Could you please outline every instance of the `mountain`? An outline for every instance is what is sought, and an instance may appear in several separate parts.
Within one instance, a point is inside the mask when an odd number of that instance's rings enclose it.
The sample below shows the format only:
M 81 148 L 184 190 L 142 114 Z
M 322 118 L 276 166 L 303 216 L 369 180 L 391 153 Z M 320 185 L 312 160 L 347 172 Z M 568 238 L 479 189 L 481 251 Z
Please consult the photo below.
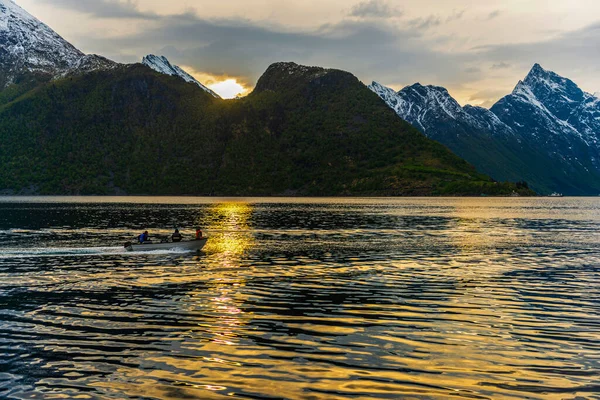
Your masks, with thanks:
M 489 110 L 468 105 L 462 108 L 444 88 L 417 84 L 405 88 L 397 93 L 375 82 L 368 87 L 377 94 L 402 118 L 414 125 L 429 137 L 442 143 L 486 173 L 499 180 L 524 180 L 530 183 L 534 189 L 542 193 L 559 192 L 576 195 L 596 195 L 600 190 L 600 152 L 597 144 L 600 131 L 600 99 L 580 90 L 575 83 L 543 68 L 537 63 L 524 80 L 518 83 L 513 93 L 503 98 Z
M 142 61 L 142 64 L 147 66 L 154 70 L 163 74 L 173 76 L 177 76 L 183 79 L 184 81 L 194 83 L 202 89 L 212 95 L 213 97 L 220 98 L 220 96 L 213 91 L 202 84 L 189 74 L 177 65 L 172 65 L 166 57 L 162 56 L 156 56 L 151 54 L 144 57 Z
M 55 74 L 69 70 L 85 55 L 62 38 L 51 29 L 21 8 L 11 0 L 0 0 L 0 87 L 4 87 L 8 84 L 13 83 L 16 77 L 26 71 Z
M 241 107 L 243 118 L 263 120 L 263 127 L 253 135 L 239 137 L 245 144 L 237 148 L 242 152 L 226 160 L 237 167 L 229 175 L 241 179 L 236 186 L 243 186 L 243 182 L 253 182 L 258 185 L 265 181 L 300 194 L 406 195 L 509 193 L 518 188 L 513 184 L 497 184 L 439 144 L 427 139 L 408 124 L 399 120 L 353 75 L 345 71 L 304 66 L 293 63 L 276 63 L 271 65 L 259 80 L 253 93 L 235 104 Z M 256 177 L 256 168 L 267 169 Z M 262 150 L 248 151 L 260 145 Z
M 397 92 L 374 81 L 369 88 L 381 97 L 400 117 L 413 125 L 432 139 L 444 144 L 454 152 L 474 165 L 481 171 L 501 181 L 521 181 L 530 176 L 524 173 L 529 167 L 515 154 L 523 150 L 515 151 L 510 146 L 515 134 L 513 130 L 487 109 L 469 106 L 461 107 L 457 101 L 453 99 L 445 88 L 434 86 L 425 86 L 418 83 L 407 87 Z
M 284 63 L 272 64 L 260 79 L 253 93 L 240 100 L 223 100 L 163 57 L 145 56 L 143 64 L 121 65 L 100 56 L 83 54 L 53 31 L 9 0 L 0 0 L 2 16 L 2 50 L 0 54 L 0 154 L 0 192 L 38 194 L 269 195 L 462 195 L 532 193 L 524 186 L 497 183 L 399 118 L 354 76 L 348 72 Z
M 221 100 L 177 77 L 164 75 L 139 64 L 129 65 L 48 82 L 0 107 L 0 188 L 6 193 L 70 194 L 239 195 L 396 195 L 508 194 L 515 190 L 529 195 L 527 188 L 495 183 L 441 145 L 429 139 L 400 119 L 353 75 L 343 71 L 301 66 L 289 62 L 271 65 L 260 79 L 254 92 L 241 100 Z
M 113 68 L 115 63 L 99 56 L 91 55 L 86 55 L 77 49 L 46 25 L 28 13 L 11 0 L 0 0 L 0 88 L 4 88 L 13 83 L 19 83 L 24 77 L 36 75 L 38 79 L 49 79 L 64 76 L 70 73 L 86 72 L 100 68 Z
M 468 135 L 474 128 L 498 135 L 510 135 L 514 134 L 510 127 L 501 122 L 492 112 L 483 108 L 469 106 L 464 108 L 453 98 L 449 94 L 445 88 L 434 86 L 424 86 L 418 83 L 407 87 L 396 93 L 391 89 L 385 87 L 377 82 L 374 82 L 368 87 L 377 94 L 401 117 L 422 131 L 427 132 L 432 131 L 428 135 L 438 141 L 444 136 L 451 136 Z
M 584 92 L 573 82 L 543 68 L 537 63 L 524 80 L 519 82 L 513 92 L 496 103 L 491 109 L 495 114 L 515 131 L 523 142 L 536 149 L 553 162 L 552 178 L 555 182 L 555 190 L 573 194 L 590 194 L 597 195 L 600 191 L 600 120 L 600 101 L 592 95 Z

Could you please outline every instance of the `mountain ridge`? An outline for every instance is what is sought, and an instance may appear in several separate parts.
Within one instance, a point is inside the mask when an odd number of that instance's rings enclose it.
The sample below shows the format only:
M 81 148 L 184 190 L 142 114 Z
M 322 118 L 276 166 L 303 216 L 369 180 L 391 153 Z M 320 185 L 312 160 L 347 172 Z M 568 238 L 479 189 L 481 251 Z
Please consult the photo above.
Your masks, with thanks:
M 26 71 L 51 74 L 64 73 L 85 55 L 77 49 L 46 25 L 27 12 L 11 0 L 0 0 L 0 67 L 2 71 L 0 78 L 0 87 L 4 88 L 15 81 L 18 76 Z
M 83 74 L 99 70 L 113 69 L 123 65 L 99 55 L 83 53 L 48 26 L 29 13 L 12 0 L 0 0 L 0 88 L 4 88 L 25 78 L 33 80 L 32 75 L 45 75 L 50 79 L 59 79 L 71 75 Z M 188 82 L 192 82 L 215 97 L 219 97 L 215 92 L 205 86 L 179 67 L 171 63 L 164 57 L 149 55 L 143 58 L 142 63 L 160 73 L 177 76 Z
M 64 194 L 248 195 L 375 195 L 464 195 L 530 193 L 527 188 L 494 182 L 440 144 L 430 140 L 397 116 L 349 72 L 321 69 L 320 76 L 299 74 L 290 77 L 288 71 L 270 68 L 264 79 L 280 89 L 258 91 L 240 100 L 220 100 L 178 78 L 158 73 L 140 64 L 133 64 L 45 83 L 32 93 L 0 108 L 0 131 L 3 135 L 0 150 L 0 188 L 6 193 Z
M 178 66 L 170 63 L 170 61 L 164 56 L 158 56 L 150 54 L 142 58 L 142 64 L 147 66 L 156 71 L 163 74 L 173 76 L 177 76 L 183 79 L 184 81 L 194 83 L 202 89 L 214 97 L 219 98 L 221 97 L 216 93 L 201 83 L 195 78 Z
M 518 82 L 513 91 L 488 109 L 468 105 L 461 107 L 444 88 L 417 84 L 408 86 L 397 92 L 375 82 L 368 87 L 376 93 L 402 118 L 410 122 L 431 138 L 441 142 L 488 174 L 499 180 L 513 180 L 519 176 L 531 183 L 535 189 L 543 193 L 559 192 L 594 195 L 600 192 L 600 155 L 598 148 L 600 129 L 600 102 L 592 95 L 583 91 L 572 81 L 544 68 L 536 63 L 524 79 Z M 413 95 L 417 90 L 426 90 L 427 94 Z M 468 140 L 457 139 L 456 135 L 467 136 Z M 429 100 L 437 95 L 437 103 Z M 452 106 L 450 114 L 448 104 Z
M 118 64 L 99 56 L 83 54 L 42 23 L 13 6 L 4 8 L 9 36 L 14 36 L 25 52 L 0 53 L 0 61 L 22 60 L 22 73 L 33 75 L 28 81 L 7 74 L 9 86 L 0 92 L 0 186 L 4 192 L 46 194 L 282 195 L 481 195 L 532 194 L 526 185 L 495 182 L 440 144 L 428 139 L 411 125 L 400 119 L 353 75 L 345 71 L 281 62 L 269 66 L 250 95 L 242 99 L 229 101 L 217 98 L 182 70 L 163 58 L 148 56 L 145 64 Z M 68 59 L 56 59 L 52 49 L 56 44 L 69 53 Z M 31 58 L 46 68 L 39 71 L 26 62 L 28 51 L 35 55 Z

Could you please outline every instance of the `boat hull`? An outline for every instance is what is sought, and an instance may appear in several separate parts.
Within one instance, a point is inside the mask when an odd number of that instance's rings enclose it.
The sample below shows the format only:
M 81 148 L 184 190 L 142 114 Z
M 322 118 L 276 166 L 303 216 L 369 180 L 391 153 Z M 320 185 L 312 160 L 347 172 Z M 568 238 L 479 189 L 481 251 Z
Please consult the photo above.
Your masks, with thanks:
M 177 242 L 165 243 L 152 243 L 142 244 L 126 243 L 124 248 L 128 251 L 133 252 L 145 251 L 168 250 L 200 251 L 206 244 L 208 239 L 204 238 L 199 240 Z

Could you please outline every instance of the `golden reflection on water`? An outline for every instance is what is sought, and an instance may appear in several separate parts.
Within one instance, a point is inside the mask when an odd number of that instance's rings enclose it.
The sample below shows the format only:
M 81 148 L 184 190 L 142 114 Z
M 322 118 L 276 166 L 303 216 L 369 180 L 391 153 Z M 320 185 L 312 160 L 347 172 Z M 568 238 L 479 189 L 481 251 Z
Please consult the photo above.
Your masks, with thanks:
M 238 256 L 250 249 L 254 243 L 254 239 L 252 235 L 249 231 L 249 222 L 253 210 L 253 206 L 247 203 L 235 202 L 217 204 L 209 209 L 208 222 L 206 229 L 210 238 L 205 248 L 205 252 L 218 253 L 222 253 L 225 257 L 224 262 L 227 262 L 227 257 Z
M 254 206 L 239 202 L 225 202 L 211 206 L 198 223 L 209 238 L 203 254 L 197 257 L 188 271 L 181 270 L 176 278 L 168 277 L 168 283 L 187 284 L 198 282 L 198 286 L 181 295 L 177 308 L 179 314 L 192 316 L 189 327 L 176 338 L 173 355 L 159 354 L 146 354 L 145 361 L 157 366 L 149 373 L 142 375 L 136 369 L 120 369 L 119 374 L 127 377 L 128 384 L 99 382 L 97 386 L 135 396 L 148 396 L 167 399 L 180 398 L 221 398 L 228 395 L 228 385 L 223 380 L 222 372 L 243 367 L 245 347 L 241 340 L 254 315 L 243 310 L 244 290 L 248 276 L 240 262 L 242 256 L 256 244 L 249 225 Z M 156 275 L 144 278 L 143 283 L 153 285 L 165 283 L 165 278 L 157 271 Z M 207 256 L 213 260 L 209 265 L 205 264 Z M 179 352 L 190 355 L 186 357 L 179 357 Z M 157 380 L 168 384 L 156 384 Z M 213 384 L 220 381 L 225 384 Z
M 210 222 L 207 228 L 210 238 L 207 244 L 206 252 L 218 252 L 222 270 L 229 271 L 235 268 L 241 268 L 238 261 L 239 257 L 252 247 L 254 240 L 249 228 L 249 222 L 252 212 L 252 206 L 246 203 L 234 202 L 217 204 L 210 208 L 208 218 Z M 208 303 L 209 311 L 217 317 L 215 326 L 211 327 L 213 344 L 232 346 L 237 343 L 237 331 L 245 324 L 242 320 L 247 319 L 243 314 L 239 300 L 235 300 L 233 296 L 245 286 L 246 274 L 230 274 L 226 273 L 222 276 L 216 275 L 209 283 L 211 296 Z
M 277 226 L 275 235 L 255 238 L 256 229 L 265 229 L 255 214 L 267 212 L 258 205 L 225 201 L 206 209 L 198 220 L 210 238 L 204 254 L 197 257 L 133 258 L 115 266 L 101 260 L 57 264 L 35 275 L 15 274 L 3 278 L 8 286 L 21 278 L 23 286 L 33 281 L 71 293 L 58 303 L 54 297 L 45 300 L 41 288 L 30 297 L 40 303 L 20 316 L 45 334 L 37 342 L 62 356 L 53 364 L 65 372 L 107 367 L 97 360 L 99 343 L 107 343 L 106 360 L 112 362 L 109 376 L 79 382 L 115 398 L 136 397 L 167 399 L 194 398 L 209 399 L 236 396 L 326 400 L 337 398 L 367 399 L 372 398 L 574 398 L 591 393 L 597 364 L 595 291 L 598 271 L 584 269 L 579 250 L 581 239 L 597 244 L 597 236 L 585 224 L 565 233 L 559 220 L 548 236 L 545 225 L 521 222 L 528 210 L 498 209 L 498 205 L 483 207 L 474 200 L 452 199 L 452 205 L 436 206 L 436 219 L 405 228 L 413 236 L 391 229 L 395 219 L 369 233 L 365 227 L 373 223 L 369 214 L 338 230 L 339 216 L 332 213 L 336 229 L 315 231 L 314 251 L 297 250 L 293 257 L 276 252 L 282 243 L 297 246 L 297 237 L 278 238 L 289 226 Z M 71 364 L 62 361 L 70 350 L 84 355 Z M 561 240 L 574 243 L 563 256 L 564 248 L 546 243 Z M 598 254 L 585 255 L 588 264 L 598 265 Z M 14 324 L 16 338 L 23 326 Z M 77 333 L 77 340 L 70 339 L 69 330 Z M 89 339 L 80 336 L 89 327 Z M 530 241 L 538 246 L 523 249 Z M 190 210 L 192 221 L 198 211 Z
M 447 213 L 455 218 L 443 232 L 443 236 L 449 239 L 459 252 L 465 252 L 479 251 L 486 248 L 495 249 L 500 245 L 510 242 L 528 243 L 531 239 L 529 233 L 521 229 L 516 229 L 512 226 L 494 223 L 489 222 L 500 217 L 498 209 L 500 207 L 502 200 L 495 200 L 499 203 L 492 207 L 483 207 L 471 198 L 458 198 L 453 200 L 452 207 Z M 510 211 L 503 210 L 502 218 L 515 218 L 522 217 L 515 214 L 511 215 Z

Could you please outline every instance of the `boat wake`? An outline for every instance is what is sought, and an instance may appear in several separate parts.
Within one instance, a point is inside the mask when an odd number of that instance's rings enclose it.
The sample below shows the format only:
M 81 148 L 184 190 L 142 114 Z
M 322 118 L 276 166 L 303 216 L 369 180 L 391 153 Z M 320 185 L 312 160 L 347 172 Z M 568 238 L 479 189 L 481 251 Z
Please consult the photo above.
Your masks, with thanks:
M 19 258 L 32 258 L 55 257 L 91 256 L 128 255 L 126 256 L 145 255 L 154 255 L 185 254 L 190 252 L 188 250 L 173 248 L 175 249 L 169 249 L 150 251 L 130 252 L 122 247 L 102 247 L 80 248 L 60 248 L 56 247 L 48 248 L 41 248 L 0 248 L 0 259 Z

